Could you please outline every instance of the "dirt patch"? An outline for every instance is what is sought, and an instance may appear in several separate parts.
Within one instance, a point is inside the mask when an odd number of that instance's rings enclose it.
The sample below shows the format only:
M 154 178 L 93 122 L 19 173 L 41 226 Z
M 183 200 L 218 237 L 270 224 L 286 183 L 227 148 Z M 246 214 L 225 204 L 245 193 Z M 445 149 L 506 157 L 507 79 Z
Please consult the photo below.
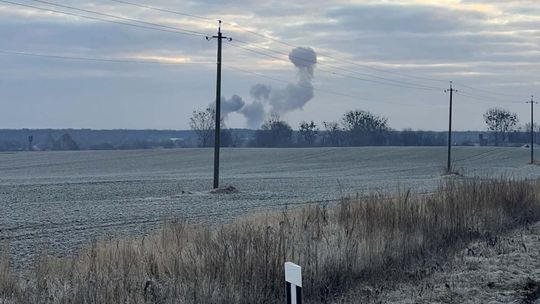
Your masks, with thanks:
M 441 175 L 441 177 L 445 178 L 456 177 L 463 177 L 463 174 L 459 172 L 455 171 L 452 171 L 448 172 L 443 172 Z
M 215 194 L 230 194 L 239 193 L 240 191 L 236 188 L 233 186 L 229 186 L 231 185 L 215 189 L 211 191 L 210 192 L 210 193 Z

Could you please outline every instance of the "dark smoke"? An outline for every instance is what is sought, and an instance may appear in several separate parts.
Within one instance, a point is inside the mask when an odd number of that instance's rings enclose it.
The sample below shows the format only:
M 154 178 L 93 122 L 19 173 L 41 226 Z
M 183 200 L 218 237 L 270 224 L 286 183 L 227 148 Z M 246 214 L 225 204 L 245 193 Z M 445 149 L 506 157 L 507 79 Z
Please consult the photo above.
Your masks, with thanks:
M 250 128 L 255 129 L 259 128 L 264 120 L 266 115 L 266 114 L 263 102 L 255 101 L 253 103 L 247 104 L 241 109 L 240 113 L 246 117 L 247 121 L 247 126 Z
M 271 96 L 270 103 L 272 111 L 280 114 L 284 114 L 298 109 L 302 109 L 305 104 L 314 97 L 313 88 L 312 84 L 309 82 L 301 81 L 297 84 L 288 84 L 285 88 L 276 90 L 273 91 Z
M 298 83 L 288 83 L 284 88 L 277 88 L 264 84 L 256 84 L 251 87 L 250 94 L 254 101 L 250 104 L 246 104 L 239 95 L 233 95 L 230 100 L 222 99 L 222 112 L 225 116 L 230 113 L 235 112 L 240 113 L 246 117 L 249 128 L 258 128 L 267 116 L 267 113 L 285 114 L 289 112 L 303 108 L 314 96 L 314 89 L 312 82 L 314 75 L 314 70 L 317 63 L 317 54 L 312 48 L 306 47 L 295 47 L 289 54 L 289 60 L 293 63 L 297 70 Z M 268 108 L 268 112 L 265 106 L 266 104 Z
M 304 47 L 298 47 L 294 49 L 289 53 L 289 60 L 298 68 L 301 80 L 303 78 L 309 80 L 313 79 L 314 74 L 314 69 L 317 62 L 317 56 L 315 52 L 312 48 Z
M 251 97 L 252 97 L 256 100 L 261 101 L 265 101 L 269 99 L 271 91 L 272 91 L 272 87 L 267 85 L 261 84 L 256 84 L 251 87 L 250 92 Z
M 228 100 L 224 97 L 222 97 L 221 104 L 221 112 L 225 118 L 229 113 L 237 112 L 240 110 L 244 107 L 245 103 L 241 97 L 235 94 L 229 99 Z
M 270 92 L 270 104 L 273 112 L 280 114 L 285 114 L 292 111 L 303 108 L 314 96 L 314 89 L 312 84 L 312 80 L 314 76 L 314 69 L 317 62 L 317 55 L 313 49 L 304 47 L 298 47 L 289 52 L 289 60 L 297 67 L 298 81 L 296 84 L 288 84 L 285 88 L 275 89 Z

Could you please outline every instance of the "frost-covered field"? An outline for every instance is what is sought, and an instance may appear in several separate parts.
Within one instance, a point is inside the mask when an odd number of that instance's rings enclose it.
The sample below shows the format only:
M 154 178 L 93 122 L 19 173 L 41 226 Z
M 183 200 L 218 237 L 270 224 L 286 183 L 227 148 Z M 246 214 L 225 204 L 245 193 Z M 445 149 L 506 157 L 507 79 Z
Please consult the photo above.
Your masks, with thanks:
M 67 253 L 95 238 L 144 232 L 155 229 L 164 217 L 179 217 L 208 222 L 224 221 L 247 212 L 276 208 L 313 201 L 325 201 L 360 192 L 410 190 L 417 192 L 430 191 L 439 184 L 446 159 L 446 149 L 441 147 L 367 147 L 361 148 L 264 149 L 224 149 L 222 153 L 222 184 L 232 185 L 241 191 L 235 194 L 209 194 L 212 178 L 212 149 L 202 149 L 123 151 L 40 152 L 5 153 L 0 155 L 0 242 L 9 242 L 20 266 L 24 265 L 40 248 L 47 248 L 50 253 Z M 529 152 L 521 148 L 459 147 L 454 149 L 455 166 L 466 176 L 491 176 L 540 177 L 540 167 L 527 165 Z

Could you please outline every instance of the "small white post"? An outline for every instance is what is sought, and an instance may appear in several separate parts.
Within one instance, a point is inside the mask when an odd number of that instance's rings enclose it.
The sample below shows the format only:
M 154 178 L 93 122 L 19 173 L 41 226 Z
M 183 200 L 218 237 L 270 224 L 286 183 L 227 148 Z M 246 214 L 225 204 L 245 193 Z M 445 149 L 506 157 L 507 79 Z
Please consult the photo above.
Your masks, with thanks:
M 285 274 L 286 288 L 287 304 L 302 304 L 302 286 L 301 267 L 295 264 L 290 262 L 285 262 Z

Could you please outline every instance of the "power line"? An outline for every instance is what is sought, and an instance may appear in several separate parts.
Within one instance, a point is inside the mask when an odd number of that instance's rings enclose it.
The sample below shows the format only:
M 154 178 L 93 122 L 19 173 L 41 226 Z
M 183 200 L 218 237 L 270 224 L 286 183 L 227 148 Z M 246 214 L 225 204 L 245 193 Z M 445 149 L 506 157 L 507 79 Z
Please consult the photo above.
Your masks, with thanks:
M 191 61 L 183 62 L 163 62 L 152 60 L 143 60 L 121 59 L 102 58 L 86 57 L 78 56 L 56 55 L 36 53 L 25 52 L 6 50 L 0 50 L 0 54 L 13 55 L 19 55 L 24 56 L 45 58 L 54 59 L 69 60 L 86 61 L 114 63 L 128 63 L 145 64 L 168 65 L 173 65 L 196 64 L 215 64 L 215 62 L 207 61 L 209 62 L 189 62 Z
M 352 99 L 356 101 L 364 101 L 369 102 L 390 104 L 402 106 L 417 107 L 433 107 L 438 108 L 443 107 L 438 105 L 421 105 L 402 103 L 398 103 L 394 102 L 371 99 L 363 97 L 360 98 L 357 96 L 335 91 L 317 88 L 312 88 L 316 91 L 338 96 L 340 96 Z M 259 73 L 239 68 L 224 64 L 227 67 L 233 70 L 263 78 L 287 84 L 290 83 L 289 81 Z
M 113 59 L 109 58 L 101 58 L 77 56 L 56 55 L 48 54 L 4 50 L 0 49 L 0 54 L 25 56 L 51 59 L 64 60 L 89 61 L 96 62 L 138 64 L 172 65 L 201 64 L 216 64 L 212 61 L 204 62 L 162 62 L 150 60 Z M 413 107 L 441 107 L 436 105 L 419 105 L 403 103 L 399 103 L 379 100 L 366 98 L 359 98 L 356 96 L 336 91 L 314 88 L 314 91 L 322 92 L 333 95 L 345 97 L 360 101 L 390 104 Z M 264 74 L 243 69 L 224 64 L 228 68 L 244 73 L 275 81 L 288 84 L 290 82 L 286 80 L 270 76 Z
M 350 64 L 377 72 L 384 73 L 421 80 L 431 81 L 441 83 L 446 83 L 446 81 L 442 80 L 424 77 L 403 73 L 391 71 L 373 67 L 368 65 L 358 63 L 354 61 L 341 58 L 337 58 L 337 57 L 322 53 L 320 53 L 322 56 Z M 230 23 L 224 22 L 236 27 L 240 28 L 249 33 L 255 35 L 262 37 L 269 40 L 274 41 L 293 48 L 297 46 L 272 37 L 255 32 L 248 29 L 240 26 L 234 23 Z M 378 77 L 374 75 L 370 75 L 373 77 Z
M 338 70 L 361 75 L 371 77 L 382 80 L 382 81 L 357 77 L 351 75 L 339 74 L 333 71 L 324 69 L 318 68 L 318 70 L 335 75 L 338 75 L 355 79 L 368 82 L 405 88 L 432 91 L 440 91 L 445 90 L 437 87 L 396 80 L 391 79 L 374 75 L 367 74 L 337 66 L 326 64 L 326 65 Z M 237 45 L 230 43 L 233 47 L 240 48 L 250 52 L 283 61 L 290 62 L 283 58 L 271 55 L 258 50 L 254 50 L 244 46 Z M 295 59 L 303 61 L 309 64 L 308 60 L 282 52 L 274 50 L 257 47 L 265 51 L 270 52 L 291 57 Z M 249 45 L 249 42 L 242 41 L 237 39 L 236 41 L 244 44 Z M 321 65 L 321 62 L 316 64 Z M 494 97 L 492 98 L 499 99 Z
M 126 21 L 139 23 L 147 25 L 154 26 L 175 30 L 180 32 L 184 32 L 187 34 L 191 34 L 199 36 L 206 36 L 207 34 L 202 32 L 194 31 L 181 28 L 164 25 L 156 23 L 148 22 L 132 18 L 123 17 L 94 11 L 75 7 L 71 6 L 53 3 L 48 1 L 40 0 L 32 0 L 32 1 L 53 6 L 89 13 L 98 15 L 106 17 L 118 19 Z
M 517 102 L 515 102 L 507 100 L 502 100 L 493 98 L 489 98 L 485 97 L 477 96 L 461 91 L 456 94 L 475 100 L 473 101 L 476 101 L 488 104 L 500 103 L 509 104 L 517 104 Z M 495 99 L 495 103 L 494 101 Z
M 376 71 L 389 74 L 397 75 L 403 77 L 411 78 L 421 80 L 431 81 L 441 83 L 445 83 L 448 81 L 425 77 L 408 74 L 399 72 L 390 71 L 373 67 L 368 65 L 360 64 L 356 62 L 348 60 L 342 60 L 344 61 L 354 65 L 375 71 Z M 323 56 L 336 60 L 340 60 L 335 57 L 323 54 Z
M 479 91 L 480 92 L 484 92 L 485 94 L 489 94 L 497 96 L 505 96 L 515 98 L 523 98 L 523 96 L 522 95 L 512 94 L 503 93 L 491 91 L 483 89 L 473 87 L 460 83 L 456 82 L 454 82 L 460 86 L 473 90 Z
M 334 65 L 327 63 L 322 63 L 318 62 L 317 65 L 324 65 L 346 72 L 360 75 L 374 78 L 382 80 L 387 82 L 418 88 L 431 89 L 439 91 L 443 90 L 443 89 L 431 86 L 428 86 L 423 84 L 419 84 L 403 81 L 391 79 L 370 74 L 364 73 Z M 309 60 L 296 56 L 275 50 L 260 47 L 256 47 L 265 51 L 287 56 L 304 62 L 309 63 Z M 250 46 L 250 43 L 240 40 L 236 39 L 236 41 Z M 279 58 L 281 60 L 285 59 Z
M 445 82 L 444 80 L 440 80 L 403 73 L 390 71 L 382 69 L 375 68 L 371 66 L 362 64 L 349 60 L 337 58 L 333 56 L 321 54 L 324 56 L 335 60 L 344 62 L 375 71 L 406 77 L 423 80 L 438 82 Z M 195 18 L 209 21 L 214 19 L 203 16 L 156 7 L 122 0 L 109 0 L 111 1 L 157 11 Z M 390 79 L 383 77 L 355 71 L 332 65 L 334 68 L 351 73 L 362 75 L 398 84 L 409 86 L 412 88 L 420 89 L 420 88 L 441 90 L 442 89 L 421 84 L 417 84 L 398 80 Z M 231 22 L 222 22 L 241 29 L 246 32 L 290 47 L 296 47 L 295 45 L 251 30 L 247 28 Z M 476 90 L 486 92 L 490 94 L 512 96 L 517 96 L 519 95 L 502 94 L 490 92 L 486 90 L 478 89 L 465 85 L 461 85 L 472 90 Z M 288 55 L 285 53 L 270 49 L 260 48 L 264 50 L 283 55 Z M 236 41 L 249 45 L 251 43 L 236 39 Z M 46 1 L 34 0 L 35 1 L 47 3 Z M 157 24 L 152 24 L 156 26 L 165 26 Z M 366 79 L 360 79 L 358 80 L 369 81 Z M 303 58 L 297 58 L 295 59 L 303 60 Z M 132 20 L 138 22 L 138 20 Z M 195 32 L 201 34 L 201 32 Z
M 58 4 L 42 0 L 31 0 L 41 3 L 65 8 L 122 20 L 131 22 L 135 22 L 151 26 L 146 26 L 83 15 L 52 9 L 14 2 L 6 0 L 0 0 L 0 2 L 20 6 L 57 13 L 124 25 L 141 28 L 196 36 L 205 36 L 206 34 L 202 32 L 188 30 L 150 22 L 87 10 L 65 5 Z M 340 67 L 332 66 L 336 69 L 344 71 L 381 79 L 382 81 L 357 77 L 352 75 L 337 73 L 335 71 L 318 68 L 319 70 L 330 74 L 372 83 L 391 86 L 432 91 L 439 91 L 439 88 L 400 81 L 358 72 Z M 18 53 L 19 55 L 36 56 L 77 60 L 83 60 L 113 62 L 136 63 L 149 63 L 168 64 L 170 63 L 130 60 L 107 59 L 76 57 L 72 56 L 42 55 L 19 52 L 10 52 L 13 54 Z M 128 4 L 161 11 L 179 14 L 206 20 L 212 20 L 210 18 L 184 13 L 176 12 L 149 6 L 136 4 L 131 2 L 120 0 L 111 0 L 111 1 Z M 283 58 L 252 49 L 247 47 L 230 43 L 231 46 L 243 49 L 250 52 L 264 56 L 288 62 L 288 60 Z M 480 101 L 492 101 L 483 96 L 475 96 L 472 94 L 461 93 L 460 95 Z M 283 52 L 264 49 L 281 55 L 289 55 Z M 462 85 L 471 89 L 488 92 L 492 94 L 498 94 L 484 90 L 476 89 L 466 85 Z M 244 41 L 238 41 L 248 45 L 250 44 Z M 345 95 L 342 93 L 332 92 L 339 95 Z M 295 59 L 306 60 L 296 56 Z M 267 36 L 256 33 L 259 35 L 268 38 Z M 504 95 L 513 96 L 509 94 L 502 94 Z M 498 99 L 494 97 L 491 99 Z M 292 46 L 292 44 L 286 44 Z
M 153 30 L 172 33 L 187 35 L 194 36 L 199 36 L 197 37 L 204 36 L 201 34 L 197 34 L 185 32 L 177 30 L 171 30 L 163 28 L 159 28 L 141 25 L 119 21 L 90 16 L 67 12 L 49 8 L 45 8 L 32 5 L 19 3 L 6 0 L 0 0 L 1 3 L 4 3 L 34 9 L 51 12 L 66 15 L 72 16 L 99 21 L 107 22 L 117 24 L 135 27 L 138 28 Z
M 164 8 L 135 3 L 134 2 L 119 0 L 110 0 L 110 1 L 129 5 L 141 8 L 178 15 L 183 16 L 195 18 L 203 20 L 211 21 L 215 21 L 214 19 L 198 15 L 166 9 Z M 225 21 L 221 20 L 223 24 L 227 24 L 240 29 L 251 34 L 258 36 L 280 43 L 284 44 L 291 47 L 296 47 L 295 45 L 284 42 L 272 37 L 267 36 L 248 29 L 239 25 L 235 23 Z
M 446 83 L 446 81 L 442 80 L 412 75 L 398 72 L 390 71 L 373 67 L 368 65 L 358 63 L 354 61 L 341 58 L 337 58 L 337 57 L 322 53 L 319 53 L 324 57 L 330 58 L 339 61 L 344 62 L 360 67 L 368 69 L 379 72 L 417 79 L 431 81 L 441 83 Z M 277 42 L 290 47 L 299 47 L 296 45 L 294 45 L 275 38 L 252 31 L 244 27 L 242 27 L 234 23 L 227 23 L 233 26 L 237 27 L 251 34 L 259 36 L 269 40 Z M 374 76 L 376 75 L 370 75 L 374 77 L 385 79 L 385 78 Z M 392 81 L 397 81 L 396 79 Z
M 290 83 L 289 81 L 265 75 L 261 73 L 251 71 L 231 66 L 227 65 L 224 65 L 231 69 L 244 73 L 254 75 L 260 77 L 287 84 Z M 358 100 L 357 96 L 350 95 L 345 93 L 338 92 L 329 90 L 314 88 L 315 92 L 316 91 L 324 92 L 329 94 L 336 95 L 344 97 L 351 98 Z M 300 88 L 301 87 L 307 88 L 307 86 L 301 86 L 300 84 Z M 373 101 L 375 100 L 370 100 Z
M 431 91 L 441 91 L 441 89 L 433 87 L 425 87 L 417 86 L 401 85 L 403 84 L 385 82 L 371 79 L 361 78 L 356 76 L 338 73 L 334 71 L 318 68 L 318 70 L 327 73 L 354 79 L 366 82 L 374 83 L 391 86 L 405 88 L 422 90 Z M 229 42 L 227 43 L 234 47 L 238 48 L 260 55 L 279 60 L 289 62 L 289 61 L 283 58 L 262 52 Z
M 117 0 L 109 0 L 115 2 L 134 6 L 142 8 L 149 9 L 162 12 L 170 13 L 183 16 L 195 18 L 203 20 L 212 21 L 216 21 L 212 19 L 207 17 L 197 15 L 175 11 L 170 10 L 147 5 L 139 4 L 127 1 Z
M 472 93 L 468 91 L 467 92 L 469 93 L 465 94 L 469 96 L 478 100 L 483 100 L 491 102 L 508 103 L 517 103 L 514 101 L 512 101 L 508 99 L 506 99 L 495 97 L 484 95 L 476 93 Z
M 400 72 L 390 71 L 355 62 L 350 60 L 342 59 L 326 54 L 320 54 L 325 57 L 340 61 L 346 62 L 353 65 L 374 71 L 416 79 L 429 81 L 441 83 L 446 83 L 446 81 L 442 80 L 418 76 Z M 201 16 L 157 7 L 140 4 L 132 2 L 120 0 L 109 0 L 114 2 L 126 4 L 142 8 L 163 12 L 184 16 L 196 18 L 204 20 L 213 20 L 213 19 L 206 17 Z M 247 28 L 231 22 L 221 21 L 224 23 L 240 29 L 248 33 L 285 45 L 289 47 L 297 47 L 297 45 L 292 44 L 276 38 L 253 31 Z M 235 39 L 239 42 L 241 40 Z M 377 76 L 372 75 L 373 78 Z
M 443 89 L 431 86 L 396 80 L 391 79 L 374 75 L 363 73 L 333 65 L 327 64 L 318 63 L 318 65 L 325 65 L 330 66 L 336 69 L 352 73 L 375 78 L 379 79 L 396 84 L 396 86 L 417 89 L 436 90 L 438 91 Z M 461 86 L 469 88 L 469 89 L 487 92 L 498 96 L 502 95 L 514 97 L 519 95 L 501 94 L 484 90 L 474 88 L 466 85 L 460 84 Z M 358 78 L 353 76 L 349 76 L 359 80 L 382 84 L 391 85 L 377 81 L 372 80 L 363 78 Z M 260 49 L 283 55 L 291 56 L 283 52 L 257 47 Z M 298 60 L 308 61 L 304 59 L 297 56 L 292 56 L 294 58 Z M 480 97 L 471 96 L 474 94 L 469 94 L 471 98 L 478 98 L 486 97 L 478 94 Z M 490 97 L 488 98 L 501 100 L 505 103 L 506 101 L 497 97 Z M 240 42 L 246 44 L 250 44 L 248 43 L 237 39 L 236 42 Z M 263 55 L 265 55 L 260 52 L 249 50 L 252 52 Z M 334 72 L 330 71 L 325 71 L 335 75 L 339 75 Z M 284 59 L 273 56 L 269 56 L 281 60 L 286 60 Z M 319 70 L 324 71 L 320 67 Z
M 375 71 L 405 77 L 422 80 L 437 82 L 441 83 L 447 81 L 414 75 L 406 73 L 395 72 L 373 67 L 368 65 L 358 63 L 354 61 L 339 58 L 326 54 L 321 54 L 325 57 Z M 206 20 L 214 20 L 210 18 L 201 16 L 167 9 L 120 0 L 111 0 L 111 1 L 130 5 L 142 8 L 163 12 Z M 295 45 L 273 37 L 253 31 L 247 28 L 231 22 L 224 21 L 223 23 L 233 26 L 253 35 L 285 45 L 289 47 L 296 47 Z M 352 73 L 358 74 L 383 80 L 390 82 L 399 83 L 412 86 L 425 87 L 430 87 L 422 84 L 409 83 L 398 80 L 389 79 L 384 77 L 377 76 L 350 70 L 339 67 L 333 67 L 335 68 Z M 498 93 L 472 87 L 459 83 L 461 86 L 489 94 L 501 96 L 517 97 L 519 95 Z M 266 51 L 287 55 L 288 54 L 270 49 L 260 48 Z M 249 45 L 249 43 L 237 39 L 238 42 L 241 42 Z M 435 89 L 433 86 L 429 88 Z M 303 58 L 296 58 L 301 60 Z M 360 79 L 366 81 L 368 80 Z

